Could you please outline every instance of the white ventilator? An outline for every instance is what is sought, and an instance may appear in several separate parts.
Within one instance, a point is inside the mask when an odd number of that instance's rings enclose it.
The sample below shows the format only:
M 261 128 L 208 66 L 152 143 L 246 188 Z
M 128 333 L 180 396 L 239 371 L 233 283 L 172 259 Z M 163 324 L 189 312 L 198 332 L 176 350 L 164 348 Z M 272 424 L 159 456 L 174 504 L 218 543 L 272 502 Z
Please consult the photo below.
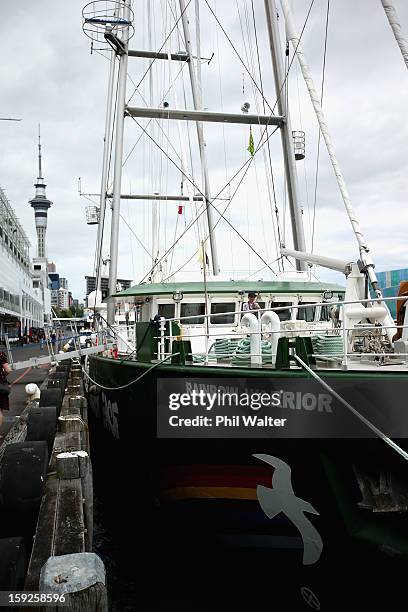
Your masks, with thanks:
M 246 327 L 249 329 L 250 337 L 250 345 L 251 365 L 258 365 L 262 364 L 261 345 L 261 341 L 260 324 L 259 320 L 257 316 L 251 313 L 246 313 L 241 320 L 241 325 Z
M 275 364 L 277 351 L 278 342 L 280 335 L 281 326 L 279 317 L 277 313 L 273 311 L 267 311 L 262 314 L 261 320 L 261 329 L 263 324 L 270 326 L 271 335 L 272 357 L 272 363 Z

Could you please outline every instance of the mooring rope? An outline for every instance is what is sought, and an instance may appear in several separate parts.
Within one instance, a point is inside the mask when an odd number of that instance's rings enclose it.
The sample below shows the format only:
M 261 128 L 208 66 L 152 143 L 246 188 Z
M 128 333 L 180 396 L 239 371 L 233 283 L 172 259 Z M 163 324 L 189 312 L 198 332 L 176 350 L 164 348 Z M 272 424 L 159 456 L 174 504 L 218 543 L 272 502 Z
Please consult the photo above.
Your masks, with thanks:
M 407 453 L 360 413 L 343 398 L 307 365 L 298 355 L 294 354 L 295 358 L 301 366 L 327 390 L 331 394 L 341 403 L 347 408 L 360 420 L 366 425 L 379 437 L 395 451 L 399 454 L 406 460 L 408 460 L 408 453 Z
M 101 389 L 113 391 L 121 390 L 130 386 L 136 383 L 145 376 L 151 371 L 155 368 L 171 358 L 181 354 L 178 352 L 170 355 L 165 358 L 159 362 L 152 365 L 149 369 L 144 372 L 134 380 L 124 385 L 116 387 L 107 387 L 100 384 L 91 378 L 91 377 L 81 365 L 81 367 L 83 372 L 90 381 Z

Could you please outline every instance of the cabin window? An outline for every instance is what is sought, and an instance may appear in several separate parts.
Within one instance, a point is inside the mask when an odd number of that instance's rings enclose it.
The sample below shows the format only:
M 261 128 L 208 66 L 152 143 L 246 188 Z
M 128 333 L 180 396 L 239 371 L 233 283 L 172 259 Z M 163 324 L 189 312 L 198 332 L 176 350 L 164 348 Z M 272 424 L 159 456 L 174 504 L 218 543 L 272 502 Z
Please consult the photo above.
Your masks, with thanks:
M 307 322 L 313 322 L 315 319 L 315 315 L 316 307 L 311 304 L 315 304 L 312 302 L 302 302 L 298 304 L 303 306 L 307 304 L 311 305 L 306 307 L 299 310 L 298 309 L 298 314 L 297 318 L 300 320 L 304 320 Z
M 331 309 L 332 305 L 323 305 L 321 309 L 321 311 L 320 320 L 326 322 L 331 320 L 330 311 L 330 307 Z
M 272 308 L 279 308 L 288 307 L 287 309 L 281 310 L 276 311 L 279 317 L 280 321 L 287 321 L 291 319 L 291 311 L 290 307 L 294 306 L 293 305 L 292 302 L 272 302 L 271 307 Z
M 236 309 L 235 303 L 211 303 L 211 315 L 219 315 L 217 316 L 211 316 L 210 320 L 211 324 L 233 324 L 235 321 L 235 314 L 226 314 L 222 315 L 222 313 L 233 313 Z
M 181 303 L 181 312 L 182 324 L 196 325 L 204 323 L 204 316 L 199 316 L 205 314 L 205 303 Z M 197 317 L 195 318 L 188 318 L 189 317 Z M 187 317 L 185 320 L 184 317 Z
M 167 319 L 170 319 L 175 318 L 175 305 L 174 303 L 171 303 L 167 304 L 158 304 L 158 315 Z

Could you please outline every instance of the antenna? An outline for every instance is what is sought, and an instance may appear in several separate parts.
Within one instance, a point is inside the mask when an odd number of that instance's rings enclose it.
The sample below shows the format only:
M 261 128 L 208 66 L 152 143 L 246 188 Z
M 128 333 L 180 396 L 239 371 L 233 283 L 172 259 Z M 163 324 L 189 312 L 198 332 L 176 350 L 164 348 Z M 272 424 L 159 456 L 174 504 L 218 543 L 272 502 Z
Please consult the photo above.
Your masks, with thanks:
M 41 138 L 40 131 L 40 124 L 38 124 L 38 145 L 39 155 L 38 153 L 39 159 L 39 173 L 38 178 L 41 179 L 42 177 L 41 155 L 41 143 L 40 136 Z
M 115 52 L 124 53 L 125 51 L 123 45 L 134 35 L 134 28 L 133 24 L 134 18 L 133 11 L 126 4 L 124 0 L 94 0 L 85 5 L 82 12 L 83 22 L 82 26 L 84 32 L 92 41 L 92 43 L 98 43 L 98 48 L 106 49 L 113 45 Z M 124 18 L 122 13 L 127 6 L 129 18 Z

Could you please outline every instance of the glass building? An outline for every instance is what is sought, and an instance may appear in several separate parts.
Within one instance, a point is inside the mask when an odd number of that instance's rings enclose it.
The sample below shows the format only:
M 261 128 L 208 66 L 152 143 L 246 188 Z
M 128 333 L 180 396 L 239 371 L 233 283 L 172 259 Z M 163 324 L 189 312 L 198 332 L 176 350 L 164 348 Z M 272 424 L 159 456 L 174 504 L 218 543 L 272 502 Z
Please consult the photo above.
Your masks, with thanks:
M 401 269 L 381 272 L 375 272 L 384 297 L 392 297 L 398 295 L 399 286 L 402 281 L 408 281 L 408 268 Z M 396 301 L 389 301 L 388 304 L 390 311 L 395 320 L 396 317 Z

